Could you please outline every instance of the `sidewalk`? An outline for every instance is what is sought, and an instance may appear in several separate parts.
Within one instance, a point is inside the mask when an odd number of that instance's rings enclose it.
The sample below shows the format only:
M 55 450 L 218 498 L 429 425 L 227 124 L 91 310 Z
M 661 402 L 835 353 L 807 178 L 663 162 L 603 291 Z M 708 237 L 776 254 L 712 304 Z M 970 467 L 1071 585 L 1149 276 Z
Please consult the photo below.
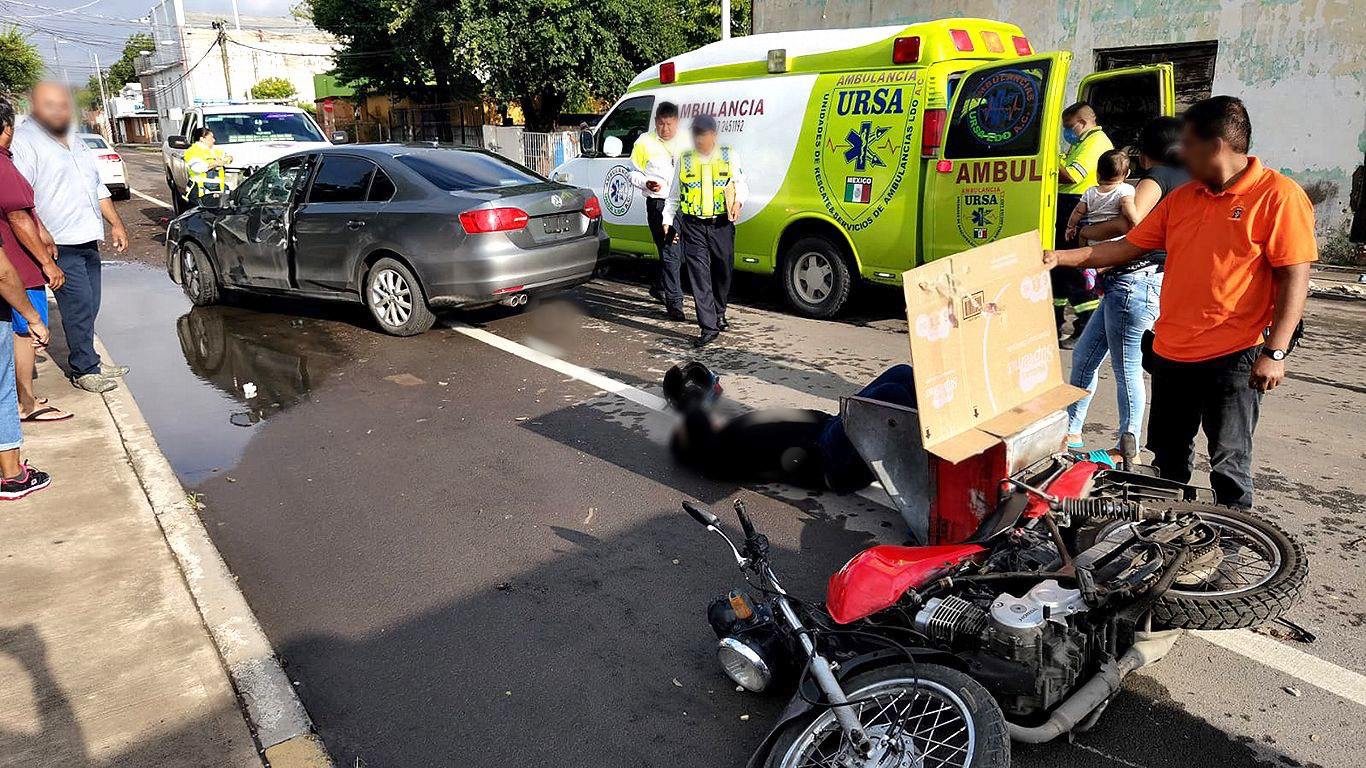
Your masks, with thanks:
M 61 423 L 25 424 L 25 457 L 54 476 L 51 487 L 25 499 L 0 505 L 0 766 L 58 766 L 75 768 L 105 766 L 263 766 L 221 658 L 201 618 L 138 478 L 105 398 L 71 388 L 51 360 L 40 363 L 39 393 L 77 417 Z

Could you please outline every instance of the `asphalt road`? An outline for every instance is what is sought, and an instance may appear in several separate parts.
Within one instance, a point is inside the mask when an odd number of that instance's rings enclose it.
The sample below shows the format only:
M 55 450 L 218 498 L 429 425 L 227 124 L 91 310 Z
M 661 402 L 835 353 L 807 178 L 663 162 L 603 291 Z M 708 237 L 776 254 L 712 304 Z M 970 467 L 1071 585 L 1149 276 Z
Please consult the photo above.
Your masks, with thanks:
M 99 332 L 117 360 L 134 366 L 128 381 L 182 481 L 203 501 L 203 518 L 281 656 L 332 755 L 344 766 L 740 766 L 783 702 L 737 693 L 716 667 L 703 608 L 738 580 L 725 552 L 677 510 L 683 497 L 723 506 L 742 493 L 775 546 L 777 562 L 795 593 L 819 597 L 828 574 L 869 543 L 899 541 L 899 519 L 881 504 L 778 486 L 742 487 L 708 481 L 672 464 L 664 445 L 670 420 L 647 407 L 493 346 L 465 330 L 472 326 L 652 393 L 668 365 L 688 357 L 695 328 L 662 319 L 631 269 L 527 313 L 498 310 L 453 315 L 429 334 L 405 340 L 379 335 L 356 306 L 242 298 L 222 307 L 193 310 L 161 268 L 165 209 L 138 197 L 118 205 L 134 239 L 127 264 L 108 267 Z M 1314 300 L 1306 343 L 1292 361 L 1290 382 L 1267 400 L 1258 438 L 1259 509 L 1303 538 L 1313 558 L 1312 589 L 1292 616 L 1319 634 L 1318 643 L 1283 645 L 1344 670 L 1366 672 L 1364 589 L 1366 477 L 1366 305 Z M 1315 687 L 1312 667 L 1297 678 L 1193 636 L 1163 662 L 1132 677 L 1097 728 L 1070 743 L 1015 748 L 1019 766 L 1139 766 L 1361 765 L 1363 706 Z M 763 282 L 741 281 L 732 332 L 699 357 L 720 371 L 733 407 L 825 407 L 908 354 L 904 323 L 895 295 L 873 294 L 862 312 L 841 322 L 814 322 L 783 314 Z M 126 151 L 134 188 L 166 200 L 158 155 Z M 1091 415 L 1097 440 L 1116 422 L 1113 390 L 1107 378 Z

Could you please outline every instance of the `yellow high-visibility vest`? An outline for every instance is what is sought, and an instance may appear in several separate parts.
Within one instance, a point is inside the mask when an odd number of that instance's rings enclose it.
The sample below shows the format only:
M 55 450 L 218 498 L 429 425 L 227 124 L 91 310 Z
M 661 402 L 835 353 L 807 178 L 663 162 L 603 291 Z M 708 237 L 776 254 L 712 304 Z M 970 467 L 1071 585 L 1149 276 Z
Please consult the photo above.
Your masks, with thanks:
M 222 168 L 210 168 L 211 164 L 221 162 L 224 157 L 223 151 L 214 148 L 210 148 L 198 141 L 185 150 L 184 155 L 190 186 L 198 189 L 200 193 L 224 190 Z
M 711 159 L 704 161 L 696 150 L 687 150 L 679 157 L 679 212 L 699 218 L 726 215 L 725 187 L 731 182 L 732 172 L 729 147 L 721 146 Z

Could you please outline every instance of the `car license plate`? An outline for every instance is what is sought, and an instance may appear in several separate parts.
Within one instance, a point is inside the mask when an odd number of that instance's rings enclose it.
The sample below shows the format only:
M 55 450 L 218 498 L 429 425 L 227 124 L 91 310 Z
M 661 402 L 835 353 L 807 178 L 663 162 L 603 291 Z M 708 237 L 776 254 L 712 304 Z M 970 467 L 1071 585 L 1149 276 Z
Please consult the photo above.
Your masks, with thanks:
M 550 235 L 564 233 L 569 231 L 571 227 L 571 218 L 566 214 L 548 216 L 543 219 L 544 233 Z

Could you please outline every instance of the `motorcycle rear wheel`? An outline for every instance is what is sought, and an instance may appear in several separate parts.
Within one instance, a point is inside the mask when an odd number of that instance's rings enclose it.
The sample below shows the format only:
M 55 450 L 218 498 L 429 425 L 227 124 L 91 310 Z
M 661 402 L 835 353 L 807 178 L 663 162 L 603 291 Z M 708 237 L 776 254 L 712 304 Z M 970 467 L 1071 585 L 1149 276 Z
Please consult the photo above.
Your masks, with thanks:
M 1157 627 L 1199 630 L 1220 630 L 1250 627 L 1274 620 L 1289 610 L 1298 599 L 1308 577 L 1308 559 L 1302 544 L 1274 524 L 1244 510 L 1210 504 L 1175 502 L 1170 505 L 1177 512 L 1194 512 L 1218 531 L 1218 555 L 1216 565 L 1203 565 L 1198 562 L 1188 566 L 1169 590 L 1155 602 L 1152 614 Z M 1083 529 L 1077 533 L 1078 549 L 1084 550 L 1103 538 L 1132 523 L 1114 522 Z
M 853 676 L 842 684 L 867 734 L 877 745 L 873 764 L 883 768 L 907 768 L 921 764 L 925 768 L 1007 768 L 1010 764 L 1010 744 L 1007 725 L 1001 709 L 982 685 L 960 671 L 933 664 L 900 664 Z M 848 747 L 832 710 L 826 708 L 792 725 L 775 741 L 765 765 L 769 768 L 817 768 L 834 764 L 832 758 Z

